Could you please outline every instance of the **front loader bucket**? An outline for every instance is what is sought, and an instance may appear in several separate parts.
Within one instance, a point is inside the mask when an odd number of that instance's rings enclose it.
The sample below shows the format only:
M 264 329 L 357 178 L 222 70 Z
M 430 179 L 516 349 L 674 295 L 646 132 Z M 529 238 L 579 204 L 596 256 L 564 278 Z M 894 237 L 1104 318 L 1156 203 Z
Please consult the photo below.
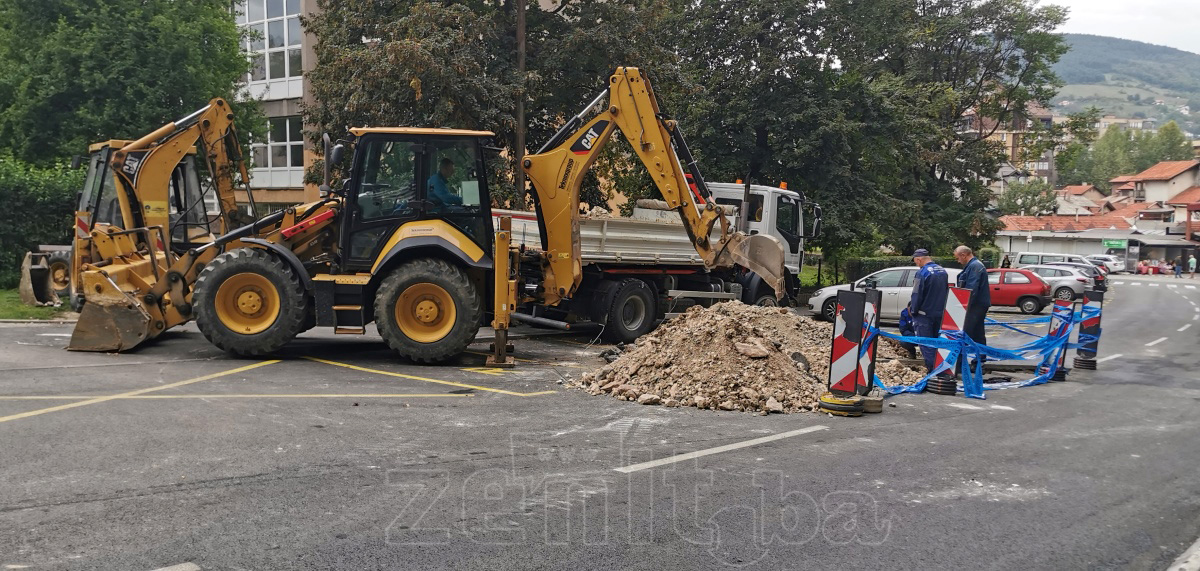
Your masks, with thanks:
M 777 298 L 782 299 L 785 294 L 784 277 L 786 273 L 784 251 L 778 239 L 771 236 L 759 234 L 748 235 L 740 233 L 731 234 L 718 259 L 718 265 L 726 265 L 730 262 L 748 269 L 762 278 L 775 292 Z
M 151 317 L 133 297 L 122 292 L 118 295 L 89 296 L 74 328 L 68 349 L 74 351 L 92 351 L 115 352 L 131 349 L 150 337 Z
M 46 255 L 32 252 L 26 252 L 20 268 L 20 277 L 18 291 L 21 301 L 26 304 L 34 306 L 59 305 L 60 301 L 54 290 Z

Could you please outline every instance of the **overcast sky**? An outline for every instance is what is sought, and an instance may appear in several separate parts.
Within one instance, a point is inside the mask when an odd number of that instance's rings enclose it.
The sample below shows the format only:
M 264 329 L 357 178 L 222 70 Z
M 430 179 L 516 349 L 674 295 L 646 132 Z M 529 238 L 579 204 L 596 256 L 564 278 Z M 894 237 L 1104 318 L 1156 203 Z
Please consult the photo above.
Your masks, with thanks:
M 1055 4 L 1070 8 L 1069 20 L 1059 31 L 1066 33 L 1082 33 L 1122 38 L 1172 47 L 1200 54 L 1200 26 L 1197 26 L 1199 2 L 1195 0 L 1041 0 L 1041 4 Z

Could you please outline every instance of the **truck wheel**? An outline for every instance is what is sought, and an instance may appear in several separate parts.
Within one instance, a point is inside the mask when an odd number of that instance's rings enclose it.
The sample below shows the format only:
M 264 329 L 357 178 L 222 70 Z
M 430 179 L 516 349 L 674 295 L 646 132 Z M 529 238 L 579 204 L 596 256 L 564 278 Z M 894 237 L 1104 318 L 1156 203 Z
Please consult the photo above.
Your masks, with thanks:
M 197 326 L 207 339 L 221 349 L 238 355 L 257 356 L 273 353 L 289 342 L 302 331 L 311 308 L 309 299 L 299 278 L 285 262 L 262 249 L 240 248 L 219 255 L 206 265 L 197 278 L 193 295 Z
M 483 313 L 482 296 L 468 276 L 461 268 L 438 259 L 417 259 L 394 268 L 381 285 L 376 295 L 374 308 L 378 330 L 388 346 L 402 356 L 417 362 L 436 363 L 461 354 L 474 339 L 479 329 Z
M 1027 314 L 1035 314 L 1040 312 L 1043 308 L 1042 304 L 1038 299 L 1031 297 L 1026 297 L 1018 300 L 1018 306 L 1022 313 Z
M 56 251 L 49 256 L 47 262 L 49 270 L 49 276 L 50 284 L 53 290 L 58 296 L 63 297 L 68 296 L 71 288 L 70 278 L 71 276 L 71 252 Z
M 604 336 L 608 341 L 629 343 L 651 330 L 657 313 L 651 289 L 644 281 L 634 278 L 627 278 L 618 283 L 610 305 L 605 314 Z
M 1075 296 L 1074 292 L 1071 288 L 1067 287 L 1062 287 L 1055 291 L 1055 298 L 1061 300 L 1073 300 Z

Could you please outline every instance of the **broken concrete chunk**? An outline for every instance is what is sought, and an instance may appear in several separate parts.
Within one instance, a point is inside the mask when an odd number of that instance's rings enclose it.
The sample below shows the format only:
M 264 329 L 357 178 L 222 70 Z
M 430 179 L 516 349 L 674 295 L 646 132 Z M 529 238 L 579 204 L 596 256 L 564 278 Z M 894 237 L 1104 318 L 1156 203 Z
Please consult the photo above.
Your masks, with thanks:
M 637 402 L 643 405 L 656 405 L 661 403 L 661 399 L 658 395 L 646 393 L 638 397 Z

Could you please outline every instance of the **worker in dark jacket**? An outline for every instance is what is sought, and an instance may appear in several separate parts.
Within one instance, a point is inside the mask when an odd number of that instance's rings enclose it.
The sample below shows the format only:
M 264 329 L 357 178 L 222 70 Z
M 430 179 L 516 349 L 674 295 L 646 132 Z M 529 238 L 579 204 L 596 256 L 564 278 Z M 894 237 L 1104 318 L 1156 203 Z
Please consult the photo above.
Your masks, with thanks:
M 954 254 L 957 260 L 964 268 L 957 278 L 957 287 L 970 290 L 970 299 L 962 327 L 965 335 L 977 343 L 986 346 L 985 321 L 987 313 L 990 308 L 990 289 L 987 270 L 983 263 L 973 255 L 972 248 L 962 245 L 955 249 Z
M 910 303 L 914 328 L 917 336 L 935 338 L 939 336 L 948 290 L 948 277 L 945 269 L 933 261 L 927 249 L 917 249 L 912 256 L 915 264 L 919 267 Z M 934 368 L 936 349 L 922 346 L 922 352 L 927 368 L 931 373 Z

